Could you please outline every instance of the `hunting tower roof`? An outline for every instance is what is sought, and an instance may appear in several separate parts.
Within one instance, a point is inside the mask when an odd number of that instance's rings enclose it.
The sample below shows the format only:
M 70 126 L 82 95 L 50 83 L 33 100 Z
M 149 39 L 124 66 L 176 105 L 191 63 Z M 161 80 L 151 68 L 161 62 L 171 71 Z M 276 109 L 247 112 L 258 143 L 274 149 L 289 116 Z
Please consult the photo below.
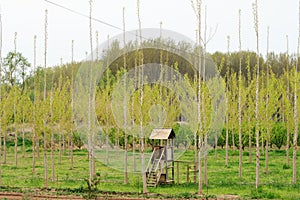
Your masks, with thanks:
M 173 130 L 174 129 L 168 128 L 154 128 L 149 138 L 150 139 L 157 139 L 162 140 L 171 139 L 175 138 L 175 134 Z

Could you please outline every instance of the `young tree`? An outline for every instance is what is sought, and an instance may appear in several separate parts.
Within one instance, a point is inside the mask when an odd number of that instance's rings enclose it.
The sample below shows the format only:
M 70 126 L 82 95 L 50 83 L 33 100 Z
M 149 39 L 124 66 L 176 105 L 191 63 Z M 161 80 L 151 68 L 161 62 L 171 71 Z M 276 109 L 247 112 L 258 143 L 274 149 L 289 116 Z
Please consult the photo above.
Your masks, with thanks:
M 230 52 L 229 54 L 230 40 L 230 36 L 227 36 L 227 56 L 226 73 L 226 132 L 225 145 L 226 151 L 225 162 L 225 166 L 228 167 L 228 152 L 229 144 L 228 146 L 229 132 L 228 134 L 229 130 L 229 60 Z
M 126 90 L 126 86 L 127 88 L 126 81 L 126 75 L 125 75 L 124 84 L 124 95 L 123 104 L 123 108 L 124 114 L 123 112 L 124 122 L 124 160 L 124 184 L 128 184 L 128 176 L 127 163 L 128 159 L 127 150 L 127 113 L 127 102 L 126 95 L 127 97 Z M 123 6 L 123 46 L 124 44 L 123 50 L 124 48 L 123 58 L 124 66 L 123 64 L 124 70 L 125 74 L 126 73 L 127 68 L 126 57 L 126 47 L 125 28 L 125 9 Z
M 192 7 L 195 13 L 197 20 L 197 29 L 198 33 L 197 40 L 198 41 L 197 45 L 198 49 L 197 54 L 198 73 L 197 80 L 197 110 L 198 116 L 197 120 L 198 124 L 198 128 L 197 132 L 199 137 L 198 142 L 198 195 L 202 195 L 203 194 L 202 189 L 202 160 L 201 156 L 202 146 L 202 131 L 203 129 L 201 119 L 202 119 L 201 114 L 201 78 L 202 62 L 201 55 L 202 57 L 201 46 L 201 39 L 202 41 L 201 34 L 201 10 L 202 2 L 201 0 L 197 0 L 196 3 L 192 0 L 191 1 Z M 195 143 L 198 141 L 194 141 Z
M 36 38 L 37 38 L 35 34 L 34 37 L 34 55 L 33 70 L 34 82 L 33 91 L 34 95 L 33 100 L 33 130 L 32 147 L 32 174 L 36 175 L 35 174 L 35 152 L 36 138 L 36 131 L 37 127 L 36 123 L 36 106 L 37 96 L 36 92 L 37 86 L 36 79 L 37 74 L 36 73 Z
M 90 6 L 89 25 L 90 46 L 91 57 L 89 69 L 89 77 L 88 75 L 90 82 L 89 80 L 88 99 L 88 141 L 89 161 L 89 183 L 90 187 L 92 184 L 93 174 L 93 145 L 92 140 L 94 129 L 93 131 L 92 112 L 92 97 L 93 99 L 92 90 L 92 86 L 93 62 L 93 55 L 92 28 L 92 5 L 93 1 L 91 0 L 89 2 Z
M 144 91 L 143 92 L 144 78 L 144 72 L 142 67 L 141 70 L 139 74 L 139 78 L 140 86 L 139 84 L 140 92 L 140 131 L 141 145 L 141 149 L 142 173 L 143 189 L 143 193 L 147 193 L 147 188 L 145 166 L 145 157 L 144 153 L 145 145 L 145 138 L 143 130 L 143 115 L 142 111 L 143 107 Z M 140 0 L 137 0 L 137 14 L 138 18 L 139 34 L 139 45 L 141 48 L 142 44 L 142 31 L 141 26 L 140 7 Z M 141 49 L 140 52 L 139 57 L 140 55 L 140 65 L 142 65 L 144 64 L 144 60 L 143 49 Z
M 285 70 L 286 76 L 286 100 L 287 100 L 285 104 L 285 111 L 289 109 L 287 108 L 290 107 L 290 84 L 289 69 L 290 65 L 289 52 L 289 46 L 288 35 L 286 35 L 287 48 L 286 53 L 286 57 L 287 61 L 286 66 L 286 72 Z M 288 118 L 288 117 L 289 116 L 284 117 L 286 118 L 287 133 L 286 150 L 286 165 L 290 166 L 289 165 L 289 157 L 290 139 L 290 124 Z M 286 115 L 290 115 L 290 112 L 285 112 L 288 114 Z
M 2 118 L 3 114 L 2 110 L 3 106 L 2 97 L 2 17 L 0 12 L 0 111 L 1 109 L 0 114 L 0 185 L 2 185 L 2 138 Z
M 247 118 L 248 137 L 249 143 L 249 163 L 252 163 L 252 126 L 252 122 L 254 107 L 252 98 L 253 84 L 251 76 L 250 61 L 250 57 L 249 53 L 246 60 L 247 78 L 247 94 L 249 94 L 245 97 L 247 97 Z
M 46 115 L 47 117 L 46 110 L 46 89 L 47 85 L 46 78 L 47 60 L 47 48 L 48 30 L 48 10 L 45 10 L 45 20 L 44 45 L 44 87 L 43 106 L 43 112 L 44 110 L 43 116 L 44 114 L 43 121 L 43 136 L 44 154 L 44 165 L 45 173 L 44 171 L 45 184 L 45 188 L 48 188 L 48 170 L 47 151 L 47 137 L 46 130 L 47 122 Z
M 242 84 L 241 86 L 242 78 L 242 69 L 241 71 L 242 63 L 242 59 L 240 55 L 239 62 L 239 66 L 238 83 L 238 120 L 239 126 L 238 130 L 239 134 L 239 176 L 241 179 L 242 175 L 242 124 L 241 101 L 241 90 Z M 238 25 L 239 41 L 239 51 L 241 54 L 241 10 L 239 10 L 239 21 Z
M 255 110 L 255 117 L 256 123 L 255 121 L 256 143 L 256 189 L 258 189 L 259 183 L 259 169 L 260 161 L 259 142 L 259 122 L 258 115 L 259 109 L 258 111 L 259 95 L 259 52 L 259 41 L 258 22 L 258 9 L 257 0 L 253 4 L 253 5 L 254 25 L 256 37 L 256 49 L 257 57 L 256 66 L 257 64 L 256 71 L 257 69 L 256 76 L 256 87 Z
M 17 168 L 18 164 L 18 151 L 17 147 L 18 143 L 18 133 L 16 121 L 17 117 L 16 109 L 17 99 L 17 89 L 16 82 L 13 83 L 15 84 L 12 85 L 14 93 L 14 98 L 13 103 L 14 101 L 13 112 L 13 123 L 15 134 L 15 142 L 14 148 L 15 154 L 15 165 Z M 14 80 L 15 82 L 16 81 L 17 73 L 17 65 L 16 67 L 17 60 L 15 56 L 14 59 L 14 75 L 12 75 Z M 17 51 L 17 34 L 15 31 L 14 44 L 14 55 L 16 55 Z
M 53 114 L 54 116 L 53 107 L 53 94 L 54 86 L 53 88 L 54 78 L 54 70 L 52 73 L 51 87 L 50 96 L 50 114 L 51 120 L 50 118 L 51 134 L 51 164 L 52 174 L 51 179 L 53 183 L 55 180 L 55 166 L 54 149 L 54 123 Z
M 70 114 L 71 114 L 70 128 L 70 132 L 69 136 L 70 142 L 69 148 L 70 154 L 70 169 L 72 170 L 74 166 L 73 155 L 73 131 L 74 121 L 73 117 L 74 99 L 73 89 L 74 79 L 74 40 L 72 40 L 71 51 L 71 82 L 70 87 L 71 105 L 71 110 Z M 98 49 L 98 44 L 97 47 Z
M 267 33 L 267 59 L 266 66 L 267 70 L 266 75 L 266 92 L 265 99 L 266 97 L 265 111 L 266 109 L 265 116 L 265 120 L 267 128 L 266 143 L 265 163 L 265 172 L 267 175 L 268 171 L 268 169 L 269 163 L 268 165 L 269 159 L 268 153 L 269 151 L 270 133 L 269 118 L 270 118 L 269 113 L 269 92 L 270 94 L 269 87 L 269 69 L 270 67 L 268 62 L 269 46 L 269 28 L 268 26 Z
M 298 102 L 297 93 L 297 82 L 298 80 L 297 75 L 299 60 L 299 52 L 300 34 L 300 0 L 299 2 L 299 9 L 298 7 L 299 21 L 298 39 L 297 50 L 297 55 L 294 76 L 295 76 L 294 85 L 294 122 L 295 126 L 294 130 L 293 151 L 293 176 L 292 180 L 293 184 L 296 184 L 297 182 L 297 177 L 296 175 L 297 171 L 296 164 L 297 150 L 298 132 L 298 121 L 299 123 L 298 115 L 297 100 Z
M 110 85 L 109 70 L 109 47 L 110 43 L 109 36 L 108 34 L 108 44 L 107 57 L 107 61 L 106 66 L 107 64 L 106 77 L 107 81 L 106 90 L 106 103 L 105 101 L 106 107 L 106 130 L 105 147 L 106 149 L 105 162 L 107 166 L 109 163 L 109 150 L 108 152 L 109 146 L 109 130 L 110 126 L 109 119 L 109 115 L 108 115 L 110 107 Z M 117 145 L 117 150 L 119 146 L 120 145 Z

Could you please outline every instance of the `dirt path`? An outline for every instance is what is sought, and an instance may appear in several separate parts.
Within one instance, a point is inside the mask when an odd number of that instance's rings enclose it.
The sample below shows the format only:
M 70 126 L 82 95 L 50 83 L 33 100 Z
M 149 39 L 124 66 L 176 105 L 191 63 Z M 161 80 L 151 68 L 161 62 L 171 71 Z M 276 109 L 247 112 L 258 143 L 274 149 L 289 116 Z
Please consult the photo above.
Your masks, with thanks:
M 81 200 L 85 199 L 80 196 L 68 195 L 50 195 L 27 193 L 7 192 L 0 192 L 0 199 L 17 200 L 50 200 L 54 199 L 63 200 Z M 140 198 L 120 197 L 98 197 L 97 200 L 143 200 L 141 199 L 150 200 L 157 200 L 162 198 Z M 221 195 L 216 198 L 209 198 L 209 200 L 235 200 L 242 199 L 238 197 L 233 195 Z M 170 199 L 165 199 L 168 200 L 172 200 Z
M 67 200 L 71 199 L 78 200 L 82 200 L 83 198 L 79 196 L 62 196 L 44 195 L 38 195 L 30 193 L 25 193 L 7 192 L 0 192 L 0 199 L 6 199 L 4 198 L 11 200 L 27 200 L 32 199 L 36 200 L 49 199 L 58 199 Z

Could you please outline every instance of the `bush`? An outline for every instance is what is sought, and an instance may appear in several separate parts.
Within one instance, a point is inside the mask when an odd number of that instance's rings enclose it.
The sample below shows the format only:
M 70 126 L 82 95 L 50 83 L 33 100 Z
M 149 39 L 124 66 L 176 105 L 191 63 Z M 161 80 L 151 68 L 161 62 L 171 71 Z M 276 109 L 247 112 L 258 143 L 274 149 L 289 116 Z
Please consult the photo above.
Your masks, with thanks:
M 284 164 L 283 167 L 284 171 L 286 169 L 290 169 L 290 166 L 286 164 Z
M 286 141 L 287 131 L 285 125 L 282 123 L 277 123 L 273 125 L 271 132 L 271 144 L 274 144 L 279 150 L 283 145 L 283 143 L 284 145 Z
M 79 133 L 77 132 L 73 132 L 73 138 L 72 136 L 73 143 L 78 149 L 82 149 L 81 148 L 84 144 L 81 138 Z
M 251 194 L 250 195 L 252 199 L 279 199 L 280 197 L 280 195 L 274 193 L 269 191 L 265 191 L 260 187 L 256 190 L 251 190 Z
M 194 144 L 193 143 L 193 133 L 189 126 L 184 125 L 176 124 L 173 127 L 173 129 L 175 133 L 176 136 L 174 140 L 174 144 L 177 148 L 181 145 L 182 145 L 186 148 L 190 145 Z

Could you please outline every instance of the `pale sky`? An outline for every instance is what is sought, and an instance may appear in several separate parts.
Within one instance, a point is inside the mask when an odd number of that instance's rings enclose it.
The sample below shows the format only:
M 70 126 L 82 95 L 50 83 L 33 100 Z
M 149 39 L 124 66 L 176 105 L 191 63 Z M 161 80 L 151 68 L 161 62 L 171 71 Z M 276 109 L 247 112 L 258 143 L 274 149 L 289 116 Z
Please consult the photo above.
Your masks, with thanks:
M 60 58 L 63 58 L 63 62 L 70 62 L 71 58 L 71 40 L 75 40 L 75 60 L 78 61 L 85 59 L 85 52 L 89 50 L 89 22 L 88 18 L 83 17 L 48 3 L 43 0 L 0 0 L 2 20 L 2 58 L 10 51 L 14 51 L 14 32 L 17 32 L 17 50 L 27 57 L 29 62 L 33 64 L 33 37 L 37 34 L 37 65 L 43 64 L 44 38 L 44 21 L 45 9 L 48 9 L 48 65 L 60 64 Z M 214 30 L 216 26 L 218 27 L 215 35 L 207 47 L 209 52 L 221 51 L 226 53 L 227 49 L 227 35 L 231 37 L 230 47 L 231 51 L 238 51 L 238 10 L 242 9 L 242 50 L 255 50 L 255 36 L 252 9 L 252 4 L 255 0 L 203 0 L 203 7 L 207 4 L 207 20 L 208 28 Z M 258 0 L 259 29 L 260 39 L 260 52 L 266 54 L 266 45 L 267 27 L 270 26 L 270 51 L 281 52 L 285 52 L 287 48 L 286 41 L 286 35 L 289 35 L 289 53 L 296 52 L 297 45 L 298 23 L 298 0 Z M 191 6 L 190 0 L 140 0 L 142 28 L 159 28 L 159 23 L 162 21 L 164 29 L 172 30 L 184 35 L 195 41 L 196 18 Z M 125 6 L 126 30 L 133 30 L 138 28 L 136 0 L 94 0 L 93 9 L 93 17 L 111 24 L 118 27 L 122 28 L 122 10 Z M 89 0 L 50 0 L 53 2 L 69 8 L 84 14 L 89 15 Z M 122 31 L 94 21 L 93 24 L 93 33 L 98 30 L 100 43 L 106 41 L 108 35 L 112 37 L 121 33 Z

